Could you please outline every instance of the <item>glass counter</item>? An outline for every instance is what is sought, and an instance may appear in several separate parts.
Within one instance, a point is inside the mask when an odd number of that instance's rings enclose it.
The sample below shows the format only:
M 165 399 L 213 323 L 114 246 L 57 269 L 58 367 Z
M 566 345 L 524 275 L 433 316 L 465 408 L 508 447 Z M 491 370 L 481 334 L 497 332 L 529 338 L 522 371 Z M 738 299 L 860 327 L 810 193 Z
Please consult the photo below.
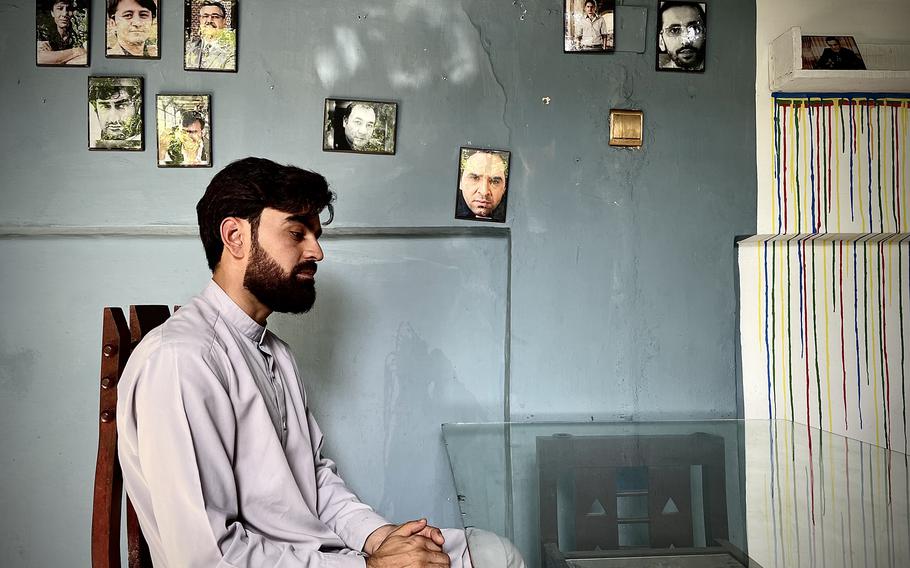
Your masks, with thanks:
M 464 526 L 487 529 L 510 538 L 524 555 L 529 568 L 640 566 L 687 567 L 910 566 L 910 510 L 907 455 L 789 422 L 754 420 L 715 420 L 679 422 L 444 424 L 443 432 Z

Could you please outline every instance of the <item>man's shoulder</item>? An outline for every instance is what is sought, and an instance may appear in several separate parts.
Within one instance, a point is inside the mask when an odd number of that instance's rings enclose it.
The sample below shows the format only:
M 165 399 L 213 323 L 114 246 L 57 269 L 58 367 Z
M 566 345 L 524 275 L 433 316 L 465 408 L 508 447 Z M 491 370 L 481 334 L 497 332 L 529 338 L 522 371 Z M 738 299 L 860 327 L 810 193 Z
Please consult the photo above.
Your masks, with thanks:
M 158 327 L 149 332 L 133 353 L 143 359 L 154 357 L 161 353 L 165 352 L 180 356 L 208 357 L 217 344 L 217 327 L 221 318 L 217 308 L 199 294 L 181 307 L 168 319 Z

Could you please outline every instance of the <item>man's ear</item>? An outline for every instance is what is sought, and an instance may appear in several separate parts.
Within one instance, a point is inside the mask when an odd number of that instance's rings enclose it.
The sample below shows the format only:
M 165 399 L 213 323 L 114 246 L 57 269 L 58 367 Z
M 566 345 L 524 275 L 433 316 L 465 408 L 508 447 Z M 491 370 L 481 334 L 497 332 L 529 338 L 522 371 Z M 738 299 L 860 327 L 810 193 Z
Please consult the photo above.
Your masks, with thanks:
M 658 40 L 659 52 L 666 52 L 666 48 L 662 32 L 658 32 Z
M 240 260 L 246 256 L 246 245 L 248 240 L 251 239 L 250 228 L 250 223 L 246 220 L 235 217 L 228 217 L 222 220 L 220 227 L 220 235 L 224 246 L 224 250 L 234 258 Z

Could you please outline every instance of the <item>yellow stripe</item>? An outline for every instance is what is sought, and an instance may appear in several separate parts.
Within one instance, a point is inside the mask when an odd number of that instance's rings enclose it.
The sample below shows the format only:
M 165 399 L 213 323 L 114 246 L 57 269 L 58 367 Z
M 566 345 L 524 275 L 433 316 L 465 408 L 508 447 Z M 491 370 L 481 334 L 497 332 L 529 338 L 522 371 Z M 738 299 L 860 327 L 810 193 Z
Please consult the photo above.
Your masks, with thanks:
M 864 114 L 861 110 L 857 120 L 858 124 L 855 133 L 857 140 L 857 149 L 855 158 L 856 164 L 856 175 L 857 177 L 855 186 L 859 204 L 859 216 L 861 220 L 861 232 L 865 233 L 867 231 L 866 226 L 866 216 L 864 212 L 863 199 L 862 199 L 864 187 L 862 183 L 862 143 L 865 137 L 860 134 Z
M 900 185 L 901 189 L 902 221 L 903 232 L 908 232 L 908 223 L 910 223 L 908 219 L 908 202 L 906 165 L 907 147 L 910 142 L 910 137 L 907 136 L 908 128 L 908 123 L 910 123 L 910 101 L 905 101 L 900 110 L 901 114 L 902 135 L 901 140 L 902 144 L 901 163 L 901 181 Z

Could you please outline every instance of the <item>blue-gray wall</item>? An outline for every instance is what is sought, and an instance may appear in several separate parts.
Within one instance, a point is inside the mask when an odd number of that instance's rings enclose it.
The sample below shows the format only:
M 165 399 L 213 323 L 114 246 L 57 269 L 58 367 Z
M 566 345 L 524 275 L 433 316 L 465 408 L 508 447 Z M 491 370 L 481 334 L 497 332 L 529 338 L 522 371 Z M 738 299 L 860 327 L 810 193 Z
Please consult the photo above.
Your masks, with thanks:
M 33 4 L 0 0 L 0 125 L 0 225 L 126 226 L 194 223 L 194 205 L 214 170 L 160 170 L 155 167 L 153 126 L 146 126 L 147 151 L 138 154 L 86 151 L 86 77 L 90 74 L 139 74 L 145 78 L 148 117 L 156 93 L 212 93 L 215 169 L 252 153 L 324 172 L 338 194 L 338 227 L 466 226 L 452 219 L 459 145 L 487 146 L 512 150 L 508 233 L 330 237 L 315 313 L 303 318 L 275 317 L 274 326 L 296 349 L 316 410 L 343 473 L 366 500 L 397 521 L 425 513 L 440 525 L 459 523 L 439 433 L 439 422 L 500 419 L 729 417 L 736 414 L 734 370 L 734 234 L 755 233 L 754 0 L 718 0 L 709 3 L 709 55 L 705 74 L 658 73 L 654 69 L 654 1 L 626 2 L 648 7 L 648 46 L 645 54 L 563 55 L 561 2 L 496 0 L 296 1 L 242 2 L 239 74 L 184 73 L 181 63 L 182 2 L 167 0 L 162 7 L 162 60 L 152 61 L 105 60 L 100 2 L 94 2 L 92 68 L 66 69 L 34 67 Z M 0 480 L 0 564 L 7 566 L 87 565 L 91 488 L 96 438 L 98 350 L 102 306 L 183 301 L 203 286 L 207 276 L 200 246 L 190 237 L 6 238 L 0 239 Z M 399 101 L 398 152 L 391 157 L 323 153 L 320 139 L 323 99 L 332 95 Z M 645 117 L 645 146 L 640 152 L 607 146 L 609 108 L 641 108 Z

